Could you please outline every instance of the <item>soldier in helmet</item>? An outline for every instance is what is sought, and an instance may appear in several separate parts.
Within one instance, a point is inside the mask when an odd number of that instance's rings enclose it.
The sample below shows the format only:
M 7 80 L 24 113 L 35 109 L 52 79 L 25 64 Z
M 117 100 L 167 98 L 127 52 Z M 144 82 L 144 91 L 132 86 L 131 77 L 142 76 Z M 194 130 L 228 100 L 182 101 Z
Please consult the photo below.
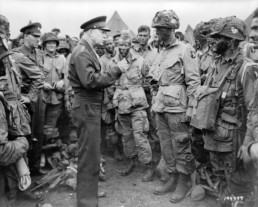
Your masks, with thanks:
M 213 19 L 208 22 L 202 22 L 198 24 L 194 30 L 195 46 L 196 49 L 199 54 L 199 68 L 201 79 L 201 83 L 203 84 L 206 78 L 208 70 L 207 72 L 207 70 L 212 60 L 212 56 L 213 56 L 211 49 L 211 39 L 208 35 L 211 33 L 211 29 L 215 21 L 215 19 Z
M 198 63 L 194 49 L 187 43 L 178 40 L 175 36 L 175 29 L 179 29 L 179 18 L 173 10 L 165 10 L 157 12 L 152 22 L 152 27 L 156 29 L 156 33 L 160 44 L 164 46 L 160 56 L 155 60 L 149 73 L 158 83 L 159 87 L 157 95 L 153 99 L 152 109 L 155 113 L 158 133 L 160 140 L 161 151 L 170 175 L 169 179 L 162 185 L 155 188 L 154 193 L 160 195 L 173 191 L 170 201 L 175 203 L 181 201 L 185 196 L 189 188 L 188 184 L 191 174 L 195 169 L 195 162 L 194 157 L 191 151 L 191 146 L 188 131 L 187 121 L 191 118 L 194 97 L 193 95 L 200 84 L 200 78 L 198 70 Z
M 116 62 L 123 60 L 128 63 L 128 67 L 116 84 L 116 90 L 113 99 L 113 103 L 117 111 L 117 118 L 121 128 L 124 153 L 129 162 L 129 166 L 125 170 L 121 171 L 121 175 L 126 175 L 130 174 L 135 166 L 136 157 L 138 153 L 138 159 L 145 167 L 145 172 L 142 178 L 142 182 L 148 182 L 153 179 L 154 173 L 152 159 L 152 152 L 147 135 L 149 128 L 149 123 L 147 117 L 146 109 L 148 106 L 147 99 L 143 87 L 143 79 L 148 74 L 149 68 L 143 57 L 137 55 L 131 51 L 131 39 L 129 31 L 121 31 L 121 34 L 118 47 L 119 51 L 113 59 L 110 65 L 111 69 Z
M 52 139 L 58 138 L 59 136 L 58 128 L 56 127 L 57 121 L 60 115 L 62 107 L 65 88 L 64 87 L 64 69 L 66 60 L 63 55 L 59 55 L 56 50 L 59 44 L 58 38 L 52 33 L 46 33 L 43 40 L 44 56 L 43 54 L 45 79 L 44 88 L 44 96 L 46 105 L 45 116 L 44 133 L 45 137 L 45 141 Z
M 213 27 L 210 35 L 213 39 L 213 44 L 212 49 L 215 54 L 214 59 L 208 70 L 209 72 L 203 87 L 196 96 L 198 101 L 197 107 L 196 116 L 193 116 L 191 124 L 203 131 L 204 139 L 204 148 L 209 151 L 210 160 L 212 167 L 212 172 L 216 182 L 221 184 L 221 189 L 225 190 L 224 194 L 236 194 L 240 192 L 244 193 L 243 189 L 250 191 L 247 184 L 251 176 L 247 176 L 237 158 L 237 153 L 242 143 L 246 133 L 246 121 L 247 113 L 246 109 L 251 111 L 254 107 L 252 99 L 255 95 L 254 84 L 256 80 L 257 66 L 249 59 L 244 58 L 239 47 L 241 41 L 245 40 L 245 25 L 243 21 L 238 18 L 231 16 L 232 17 L 221 18 L 217 19 Z M 227 185 L 226 190 L 222 187 Z M 244 150 L 241 147 L 240 153 Z M 253 115 L 250 112 L 249 116 Z

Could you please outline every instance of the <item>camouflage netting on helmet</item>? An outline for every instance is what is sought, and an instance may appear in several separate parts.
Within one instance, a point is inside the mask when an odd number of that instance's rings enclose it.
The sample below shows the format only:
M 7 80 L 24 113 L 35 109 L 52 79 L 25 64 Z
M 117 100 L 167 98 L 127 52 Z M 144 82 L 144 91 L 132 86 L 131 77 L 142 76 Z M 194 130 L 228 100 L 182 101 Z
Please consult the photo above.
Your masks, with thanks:
M 162 27 L 164 27 L 172 29 L 178 29 L 180 25 L 179 19 L 175 12 L 172 10 L 164 10 L 156 13 L 155 17 L 153 18 L 152 25 L 153 28 Z
M 246 27 L 244 22 L 240 19 L 234 16 L 230 16 L 230 17 L 223 18 L 219 18 L 213 26 L 211 36 L 218 35 L 222 35 L 230 38 L 235 39 L 242 41 L 245 40 L 246 34 Z
M 9 28 L 9 23 L 8 19 L 4 16 L 0 14 L 0 32 L 5 34 L 9 34 L 10 33 Z
M 209 35 L 212 31 L 212 28 L 215 23 L 218 19 L 211 19 L 210 21 L 206 22 L 201 22 L 195 27 L 193 35 L 194 35 L 196 41 L 198 41 L 201 46 L 201 47 L 205 45 L 205 44 L 210 41 L 208 40 L 210 39 Z

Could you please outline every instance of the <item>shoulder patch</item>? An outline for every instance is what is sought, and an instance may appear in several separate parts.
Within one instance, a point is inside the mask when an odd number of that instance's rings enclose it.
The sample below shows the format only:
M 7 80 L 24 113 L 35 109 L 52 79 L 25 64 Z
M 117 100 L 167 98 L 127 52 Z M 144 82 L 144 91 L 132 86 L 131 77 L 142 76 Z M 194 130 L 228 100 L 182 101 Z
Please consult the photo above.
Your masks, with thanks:
M 194 50 L 190 50 L 191 54 L 191 56 L 193 59 L 196 58 L 196 52 Z

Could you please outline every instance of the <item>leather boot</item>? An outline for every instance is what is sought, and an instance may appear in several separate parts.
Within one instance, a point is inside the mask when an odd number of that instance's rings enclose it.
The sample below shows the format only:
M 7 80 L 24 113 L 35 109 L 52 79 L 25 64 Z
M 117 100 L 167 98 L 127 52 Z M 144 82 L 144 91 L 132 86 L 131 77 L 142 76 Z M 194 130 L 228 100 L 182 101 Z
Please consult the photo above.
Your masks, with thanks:
M 125 170 L 121 170 L 120 173 L 122 176 L 126 176 L 132 173 L 133 170 L 135 166 L 135 158 L 129 158 L 129 164 L 126 168 Z
M 175 192 L 173 193 L 172 194 L 170 201 L 170 202 L 175 203 L 177 203 L 183 200 L 185 197 L 187 193 L 191 187 L 191 186 L 188 185 L 188 183 L 191 179 L 191 175 L 187 175 L 182 173 L 179 173 L 179 177 L 177 186 Z
M 170 173 L 169 179 L 164 183 L 160 186 L 159 186 L 154 189 L 154 194 L 159 195 L 163 195 L 174 190 L 176 187 L 178 176 L 178 174 L 176 173 L 172 173 L 171 175 Z
M 142 182 L 148 182 L 153 180 L 154 176 L 154 170 L 152 162 L 151 162 L 147 164 L 146 163 L 146 167 L 145 172 L 142 178 Z

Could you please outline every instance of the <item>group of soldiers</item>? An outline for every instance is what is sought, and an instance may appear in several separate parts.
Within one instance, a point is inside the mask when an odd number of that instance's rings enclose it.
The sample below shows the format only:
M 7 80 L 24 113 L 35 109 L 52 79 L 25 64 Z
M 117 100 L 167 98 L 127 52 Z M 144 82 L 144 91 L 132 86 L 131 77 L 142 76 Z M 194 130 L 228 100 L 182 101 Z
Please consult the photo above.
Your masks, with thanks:
M 35 171 L 44 174 L 46 152 L 44 146 L 60 145 L 63 141 L 57 122 L 62 112 L 70 118 L 68 142 L 78 142 L 79 150 L 78 169 L 77 206 L 97 206 L 98 185 L 100 166 L 100 137 L 116 158 L 120 159 L 122 153 L 126 159 L 126 168 L 118 171 L 125 177 L 134 171 L 137 160 L 146 168 L 141 181 L 148 182 L 153 180 L 155 172 L 153 157 L 153 150 L 160 148 L 161 158 L 157 168 L 160 170 L 162 183 L 154 188 L 154 194 L 159 195 L 171 193 L 170 202 L 175 203 L 181 202 L 189 192 L 193 194 L 193 201 L 202 199 L 205 191 L 218 197 L 221 205 L 228 205 L 226 201 L 232 201 L 231 196 L 235 198 L 244 197 L 241 201 L 248 207 L 258 201 L 250 197 L 257 192 L 255 181 L 258 153 L 258 123 L 258 90 L 257 86 L 258 70 L 258 9 L 254 13 L 250 34 L 246 34 L 246 27 L 243 21 L 235 16 L 213 19 L 198 24 L 194 31 L 195 43 L 194 47 L 184 41 L 182 33 L 174 31 L 180 27 L 179 18 L 172 9 L 156 12 L 151 27 L 155 29 L 155 35 L 152 39 L 150 26 L 139 25 L 137 37 L 132 37 L 130 31 L 124 30 L 113 36 L 108 35 L 110 30 L 105 27 L 106 16 L 95 18 L 81 25 L 80 41 L 76 38 L 69 38 L 56 29 L 42 35 L 40 23 L 32 23 L 20 29 L 22 35 L 15 41 L 10 41 L 9 21 L 0 14 L 0 175 L 0 206 L 8 206 L 5 194 L 12 203 L 15 199 L 18 191 L 27 188 L 26 183 L 30 178 L 29 171 Z M 26 189 L 24 194 L 31 199 L 41 200 L 42 196 L 32 194 Z M 162 177 L 165 171 L 167 178 Z M 22 159 L 27 161 L 20 164 Z

